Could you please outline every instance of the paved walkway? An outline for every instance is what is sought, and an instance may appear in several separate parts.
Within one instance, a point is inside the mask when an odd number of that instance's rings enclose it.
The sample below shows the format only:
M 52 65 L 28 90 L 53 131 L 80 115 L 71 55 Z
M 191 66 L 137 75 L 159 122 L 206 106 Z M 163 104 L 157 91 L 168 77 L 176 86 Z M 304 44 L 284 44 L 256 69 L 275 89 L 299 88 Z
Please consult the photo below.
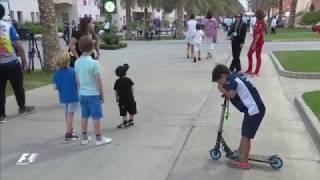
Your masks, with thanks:
M 9 180 L 32 180 L 36 179 L 47 180 L 65 179 L 92 180 L 108 179 L 113 180 L 188 180 L 225 179 L 232 180 L 245 179 L 269 179 L 298 180 L 302 179 L 315 180 L 320 176 L 319 154 L 287 95 L 283 85 L 283 79 L 279 78 L 267 54 L 263 55 L 262 75 L 252 80 L 260 91 L 267 108 L 266 116 L 254 144 L 252 151 L 257 154 L 269 155 L 278 154 L 284 159 L 285 167 L 279 171 L 274 170 L 268 165 L 254 165 L 250 171 L 243 171 L 227 167 L 225 157 L 218 161 L 211 160 L 208 153 L 214 143 L 219 121 L 222 100 L 216 88 L 216 84 L 211 83 L 211 72 L 215 63 L 207 60 L 195 64 L 185 59 L 184 44 L 180 41 L 154 41 L 152 42 L 130 42 L 128 48 L 117 51 L 103 51 L 101 60 L 106 97 L 106 102 L 104 106 L 103 133 L 113 138 L 113 144 L 100 147 L 95 147 L 93 143 L 87 146 L 80 146 L 79 143 L 63 144 L 64 125 L 63 116 L 63 110 L 58 103 L 56 92 L 49 86 L 36 89 L 27 93 L 27 103 L 37 105 L 36 113 L 28 116 L 11 118 L 7 123 L 0 125 L 1 131 L 1 174 L 0 179 Z M 119 130 L 115 127 L 120 121 L 112 87 L 115 80 L 114 69 L 124 63 L 129 63 L 131 67 L 128 74 L 135 82 L 135 91 L 139 112 L 136 125 L 132 128 L 125 130 Z M 237 147 L 240 135 L 241 114 L 231 107 L 231 120 L 226 124 L 225 133 L 226 139 L 232 147 Z M 230 46 L 225 41 L 216 45 L 215 62 L 226 63 L 230 53 Z M 27 166 L 15 166 L 22 153 L 39 153 L 38 157 L 34 163 Z M 8 115 L 16 115 L 16 105 L 13 97 L 8 97 Z M 77 116 L 75 124 L 76 129 L 80 130 L 79 116 Z M 266 53 L 270 49 L 266 44 Z

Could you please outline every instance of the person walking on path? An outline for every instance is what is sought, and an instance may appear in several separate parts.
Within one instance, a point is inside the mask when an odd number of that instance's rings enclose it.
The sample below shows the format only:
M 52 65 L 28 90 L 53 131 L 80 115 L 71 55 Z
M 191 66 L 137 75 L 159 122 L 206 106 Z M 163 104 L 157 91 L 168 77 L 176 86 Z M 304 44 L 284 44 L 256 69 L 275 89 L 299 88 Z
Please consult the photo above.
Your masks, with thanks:
M 127 72 L 129 68 L 129 64 L 125 64 L 122 66 L 120 66 L 116 68 L 115 72 L 118 77 L 119 77 L 116 81 L 114 85 L 114 89 L 116 94 L 116 99 L 118 103 L 120 112 L 120 116 L 122 117 L 123 121 L 120 125 L 116 126 L 119 128 L 123 128 L 131 126 L 135 125 L 134 124 L 134 117 L 137 113 L 136 103 L 135 100 L 133 91 L 133 87 L 134 83 L 130 78 L 126 77 Z M 130 118 L 128 122 L 127 115 L 129 112 Z
M 74 34 L 77 30 L 77 26 L 74 20 L 72 20 L 72 22 L 71 26 L 72 32 L 70 33 Z
M 91 55 L 93 59 L 99 59 L 100 55 L 100 51 L 98 38 L 94 30 L 94 23 L 92 18 L 90 17 L 84 17 L 80 22 L 80 28 L 79 30 L 72 34 L 72 37 L 69 44 L 69 48 L 71 53 L 71 56 L 70 67 L 74 67 L 74 64 L 76 60 L 80 57 L 82 53 L 80 49 L 79 48 L 78 42 L 81 37 L 86 36 L 92 39 L 94 43 L 94 48 L 96 51 L 96 55 L 93 51 Z
M 68 23 L 67 21 L 63 23 L 64 30 L 63 31 L 63 38 L 66 43 L 66 45 L 68 45 L 70 41 L 70 26 L 69 21 Z
M 207 47 L 207 59 L 211 59 L 213 56 L 214 43 L 216 43 L 217 39 L 217 21 L 213 16 L 211 11 L 210 10 L 207 14 L 207 15 L 204 20 L 204 34 L 205 36 L 204 40 Z
M 96 146 L 107 144 L 112 142 L 112 139 L 101 136 L 101 124 L 100 120 L 102 117 L 102 103 L 104 103 L 104 97 L 103 86 L 101 78 L 101 72 L 99 62 L 94 60 L 91 56 L 95 43 L 92 38 L 87 36 L 82 36 L 79 41 L 79 47 L 82 52 L 82 54 L 79 59 L 75 62 L 75 69 L 79 90 L 80 100 L 82 119 L 81 123 L 82 133 L 82 144 L 85 145 L 89 143 L 91 139 L 91 137 L 87 135 L 88 123 L 88 118 L 92 117 L 94 127 L 96 136 Z
M 193 14 L 191 14 L 190 19 L 187 23 L 187 31 L 186 35 L 187 47 L 187 56 L 188 60 L 191 56 L 192 59 L 194 56 L 194 48 L 193 41 L 194 35 L 196 31 L 197 20 L 196 22 L 195 17 L 195 15 Z
M 25 97 L 25 92 L 23 84 L 23 74 L 22 69 L 24 69 L 27 64 L 25 58 L 22 58 L 22 65 L 21 65 L 15 52 L 15 48 L 19 52 L 23 52 L 23 47 L 19 40 L 16 29 L 9 23 L 2 20 L 6 13 L 4 7 L 0 3 L 0 124 L 6 121 L 5 107 L 6 99 L 6 86 L 8 79 L 10 82 L 16 98 L 17 103 L 19 107 L 18 114 L 23 115 L 34 112 L 35 106 L 26 106 Z
M 202 41 L 204 37 L 204 33 L 201 29 L 201 24 L 197 24 L 196 26 L 196 30 L 193 37 L 194 54 L 193 60 L 194 58 L 194 63 L 196 63 L 196 62 L 201 60 L 201 47 Z
M 271 22 L 271 34 L 276 34 L 277 22 L 276 17 L 273 17 L 272 21 Z
M 257 20 L 255 26 L 254 25 L 253 40 L 251 46 L 247 55 L 248 57 L 248 68 L 245 72 L 245 73 L 250 74 L 254 76 L 258 76 L 260 71 L 261 63 L 261 54 L 264 43 L 265 27 L 264 17 L 265 15 L 263 10 L 257 10 L 256 14 Z M 257 58 L 256 68 L 254 72 L 252 72 L 252 68 L 253 58 L 252 58 L 254 51 L 256 54 L 256 60 Z
M 236 70 L 237 71 L 241 71 L 241 64 L 240 57 L 241 51 L 245 41 L 247 30 L 247 26 L 245 22 L 243 22 L 242 15 L 243 14 L 239 13 L 236 15 L 236 19 L 235 22 L 232 26 L 228 34 L 229 38 L 230 37 L 232 44 L 232 52 L 233 58 L 232 62 L 230 66 L 230 71 L 232 72 Z
M 74 113 L 78 110 L 79 106 L 79 99 L 78 88 L 76 80 L 76 76 L 75 72 L 73 68 L 68 67 L 70 60 L 69 52 L 61 50 L 57 53 L 55 60 L 55 65 L 58 69 L 54 72 L 53 79 L 53 84 L 55 89 L 58 90 L 60 103 L 63 105 L 65 111 L 66 131 L 64 142 L 67 143 L 75 141 L 79 138 L 75 135 L 73 133 L 73 125 Z

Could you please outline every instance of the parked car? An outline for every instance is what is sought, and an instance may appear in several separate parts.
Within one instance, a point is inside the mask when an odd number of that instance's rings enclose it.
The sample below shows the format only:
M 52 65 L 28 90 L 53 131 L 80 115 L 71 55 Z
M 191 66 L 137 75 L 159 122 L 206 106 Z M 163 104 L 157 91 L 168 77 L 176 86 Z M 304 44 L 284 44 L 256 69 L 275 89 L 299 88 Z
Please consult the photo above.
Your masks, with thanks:
M 320 34 L 320 22 L 316 23 L 313 23 L 312 27 L 312 31 L 315 32 L 319 32 Z

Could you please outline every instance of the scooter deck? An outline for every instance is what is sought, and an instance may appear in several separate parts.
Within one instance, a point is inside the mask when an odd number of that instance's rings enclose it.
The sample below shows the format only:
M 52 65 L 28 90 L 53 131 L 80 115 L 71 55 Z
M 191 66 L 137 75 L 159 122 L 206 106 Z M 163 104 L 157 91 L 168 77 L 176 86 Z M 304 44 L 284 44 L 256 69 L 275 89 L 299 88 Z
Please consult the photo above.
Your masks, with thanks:
M 258 155 L 254 154 L 250 154 L 248 159 L 250 160 L 248 161 L 251 161 L 264 162 L 269 163 L 271 161 L 271 157 L 273 156 Z

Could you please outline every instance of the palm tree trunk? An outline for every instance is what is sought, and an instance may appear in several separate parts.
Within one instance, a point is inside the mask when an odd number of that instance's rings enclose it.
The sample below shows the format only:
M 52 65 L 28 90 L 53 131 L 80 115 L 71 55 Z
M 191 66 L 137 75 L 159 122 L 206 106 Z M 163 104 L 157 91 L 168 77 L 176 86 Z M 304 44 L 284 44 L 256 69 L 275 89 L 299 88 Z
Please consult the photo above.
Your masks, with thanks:
M 148 24 L 149 26 L 148 17 L 148 7 L 145 7 L 144 10 L 144 29 L 146 33 L 148 30 Z
M 291 1 L 290 10 L 289 24 L 288 27 L 290 28 L 294 28 L 295 22 L 295 16 L 296 12 L 297 0 L 293 0 Z
M 47 72 L 51 70 L 52 63 L 56 50 L 60 47 L 57 32 L 57 23 L 54 5 L 53 0 L 38 0 L 40 15 L 40 22 L 42 29 L 42 40 L 43 52 L 44 64 L 44 68 Z
M 283 8 L 283 0 L 279 0 L 279 10 L 278 19 L 278 23 L 282 25 L 283 24 L 282 20 Z
M 131 39 L 132 33 L 132 24 L 131 9 L 131 0 L 126 0 L 126 5 L 125 3 L 126 11 L 126 28 L 127 26 L 126 35 L 126 39 Z
M 177 18 L 176 22 L 177 34 L 177 38 L 183 38 L 184 36 L 184 12 L 185 0 L 178 0 L 177 3 Z

